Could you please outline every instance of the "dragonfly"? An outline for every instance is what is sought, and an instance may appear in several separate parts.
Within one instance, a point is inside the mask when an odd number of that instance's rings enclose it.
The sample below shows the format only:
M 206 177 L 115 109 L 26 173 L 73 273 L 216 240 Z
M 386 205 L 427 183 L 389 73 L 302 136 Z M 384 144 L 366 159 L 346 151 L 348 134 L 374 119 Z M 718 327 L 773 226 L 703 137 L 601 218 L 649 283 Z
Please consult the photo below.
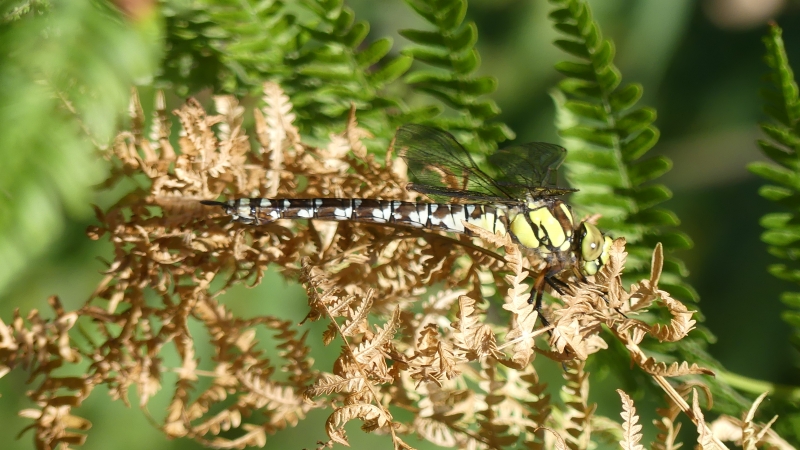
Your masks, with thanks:
M 584 221 L 577 222 L 571 208 L 561 197 L 577 190 L 556 186 L 557 170 L 566 157 L 566 149 L 553 143 L 533 142 L 505 147 L 488 156 L 485 171 L 452 134 L 438 128 L 417 124 L 409 124 L 399 127 L 395 137 L 395 146 L 406 163 L 413 182 L 407 184 L 406 189 L 428 196 L 436 202 L 421 202 L 356 198 L 241 198 L 224 201 L 202 200 L 202 204 L 220 207 L 237 222 L 254 225 L 269 223 L 281 219 L 307 219 L 362 222 L 472 235 L 465 222 L 502 236 L 509 234 L 525 253 L 537 255 L 545 264 L 544 269 L 535 277 L 528 303 L 533 305 L 545 326 L 549 323 L 540 312 L 545 284 L 563 296 L 567 284 L 560 278 L 570 273 L 585 281 L 608 262 L 612 239 L 590 222 Z

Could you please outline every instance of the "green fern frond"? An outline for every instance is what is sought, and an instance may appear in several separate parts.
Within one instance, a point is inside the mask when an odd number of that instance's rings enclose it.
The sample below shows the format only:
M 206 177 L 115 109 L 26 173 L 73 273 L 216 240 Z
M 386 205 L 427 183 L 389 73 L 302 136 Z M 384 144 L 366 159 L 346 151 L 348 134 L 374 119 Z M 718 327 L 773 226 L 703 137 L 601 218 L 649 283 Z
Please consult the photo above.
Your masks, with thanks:
M 439 0 L 435 2 L 407 1 L 415 11 L 435 27 L 434 31 L 401 30 L 400 34 L 414 43 L 397 56 L 389 55 L 393 44 L 390 38 L 377 39 L 366 45 L 370 25 L 356 20 L 353 11 L 340 0 L 309 0 L 290 5 L 278 0 L 241 2 L 230 0 L 205 0 L 184 9 L 165 7 L 169 40 L 164 76 L 182 96 L 209 86 L 218 92 L 258 94 L 261 80 L 269 79 L 280 83 L 295 103 L 298 124 L 306 133 L 321 136 L 341 127 L 351 105 L 356 105 L 360 124 L 378 137 L 389 138 L 398 124 L 412 122 L 430 123 L 455 132 L 470 149 L 491 149 L 515 134 L 505 125 L 493 120 L 499 113 L 498 105 L 484 96 L 495 91 L 497 83 L 494 78 L 473 76 L 481 61 L 476 49 L 477 29 L 473 22 L 464 23 L 466 0 Z M 389 93 L 388 86 L 408 71 L 414 59 L 434 68 L 414 71 L 403 80 L 416 91 L 432 96 L 454 111 L 443 115 L 443 106 L 427 103 L 415 109 L 409 108 L 399 96 Z M 204 67 L 204 71 L 192 71 L 197 66 Z
M 341 127 L 351 106 L 356 105 L 360 124 L 378 136 L 390 137 L 395 127 L 387 119 L 408 110 L 400 99 L 386 94 L 386 87 L 405 73 L 411 65 L 412 58 L 408 56 L 388 57 L 393 40 L 384 37 L 364 46 L 369 30 L 368 22 L 356 21 L 353 11 L 344 5 L 342 0 L 307 0 L 299 4 L 287 5 L 278 0 L 263 2 L 256 1 L 208 0 L 194 5 L 189 9 L 168 11 L 168 35 L 173 37 L 166 63 L 165 79 L 182 80 L 178 92 L 184 93 L 210 86 L 217 92 L 258 94 L 262 81 L 267 79 L 279 82 L 294 101 L 298 125 L 308 133 L 321 136 Z M 207 68 L 203 73 L 194 73 L 189 69 L 197 65 Z
M 400 34 L 414 44 L 404 48 L 403 53 L 413 56 L 415 60 L 424 63 L 433 69 L 416 69 L 404 78 L 416 91 L 435 97 L 457 114 L 439 116 L 441 110 L 434 108 L 420 110 L 400 117 L 404 122 L 426 122 L 456 133 L 461 132 L 462 142 L 467 148 L 484 150 L 496 148 L 498 143 L 514 137 L 514 133 L 505 124 L 492 120 L 500 113 L 499 107 L 493 100 L 483 97 L 497 90 L 497 79 L 488 76 L 478 77 L 473 75 L 480 64 L 480 57 L 475 45 L 478 37 L 477 26 L 471 21 L 464 23 L 467 7 L 467 0 L 436 0 L 432 1 L 406 0 L 407 4 L 428 23 L 434 26 L 434 30 L 418 30 L 410 29 L 400 30 Z
M 602 37 L 599 27 L 592 19 L 588 5 L 582 0 L 550 0 L 558 7 L 550 15 L 556 28 L 567 37 L 555 41 L 555 45 L 578 60 L 557 63 L 556 70 L 567 76 L 552 94 L 559 111 L 558 128 L 568 147 L 567 172 L 570 182 L 581 190 L 571 198 L 574 205 L 595 213 L 601 213 L 600 225 L 614 236 L 625 236 L 628 242 L 628 268 L 632 277 L 641 277 L 648 270 L 649 256 L 657 243 L 661 242 L 667 250 L 690 248 L 693 244 L 687 235 L 675 229 L 680 221 L 672 211 L 657 206 L 673 196 L 667 187 L 651 182 L 671 169 L 672 161 L 662 156 L 643 159 L 644 154 L 655 145 L 659 137 L 659 130 L 653 125 L 656 115 L 655 109 L 636 106 L 643 93 L 642 85 L 634 83 L 621 85 L 622 76 L 613 62 L 615 52 L 613 42 Z M 694 301 L 697 297 L 695 291 L 681 279 L 688 274 L 684 263 L 674 256 L 666 260 L 661 285 L 675 296 Z
M 769 265 L 768 271 L 776 277 L 798 285 L 800 281 L 800 267 L 794 262 L 800 254 L 800 219 L 797 214 L 800 197 L 800 98 L 797 85 L 785 51 L 781 28 L 773 24 L 763 40 L 766 47 L 765 61 L 770 70 L 766 78 L 768 85 L 761 93 L 765 103 L 764 111 L 774 122 L 759 124 L 768 139 L 758 140 L 759 147 L 772 162 L 753 162 L 747 168 L 770 183 L 761 187 L 758 194 L 774 202 L 787 211 L 766 214 L 759 223 L 767 230 L 760 237 L 768 246 L 769 253 L 788 262 Z M 800 292 L 784 292 L 780 298 L 788 308 L 781 316 L 793 328 L 792 344 L 800 350 Z
M 290 95 L 293 90 L 298 93 L 293 98 L 298 111 L 311 110 L 314 114 L 308 118 L 316 125 L 328 123 L 332 126 L 339 125 L 353 104 L 357 107 L 360 125 L 379 136 L 392 136 L 395 126 L 389 123 L 389 118 L 408 109 L 399 98 L 386 94 L 386 87 L 405 73 L 411 65 L 412 58 L 404 55 L 393 57 L 388 56 L 393 44 L 390 38 L 379 39 L 367 45 L 363 45 L 369 32 L 369 23 L 355 20 L 354 12 L 343 4 L 343 0 L 307 0 L 302 3 L 316 15 L 314 26 L 302 25 L 311 40 L 301 47 L 297 57 L 287 58 L 287 63 L 296 67 L 297 76 L 289 79 L 284 85 Z

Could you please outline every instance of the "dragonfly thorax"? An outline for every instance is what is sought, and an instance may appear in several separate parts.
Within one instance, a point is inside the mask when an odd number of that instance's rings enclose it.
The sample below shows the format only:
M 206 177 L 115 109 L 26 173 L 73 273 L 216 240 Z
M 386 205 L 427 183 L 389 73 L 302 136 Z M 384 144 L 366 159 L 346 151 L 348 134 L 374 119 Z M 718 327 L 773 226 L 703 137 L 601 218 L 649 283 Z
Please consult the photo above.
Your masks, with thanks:
M 612 241 L 595 226 L 587 222 L 580 222 L 576 228 L 572 210 L 566 203 L 555 197 L 543 197 L 541 198 L 528 198 L 525 204 L 510 209 L 508 216 L 510 233 L 520 245 L 546 262 L 551 271 L 555 273 L 575 267 L 585 276 L 594 275 L 608 260 L 608 251 Z
M 541 254 L 565 252 L 571 250 L 574 233 L 574 226 L 573 215 L 568 205 L 557 198 L 542 198 L 540 199 L 529 199 L 525 204 L 514 207 L 509 215 L 510 231 L 520 244 Z

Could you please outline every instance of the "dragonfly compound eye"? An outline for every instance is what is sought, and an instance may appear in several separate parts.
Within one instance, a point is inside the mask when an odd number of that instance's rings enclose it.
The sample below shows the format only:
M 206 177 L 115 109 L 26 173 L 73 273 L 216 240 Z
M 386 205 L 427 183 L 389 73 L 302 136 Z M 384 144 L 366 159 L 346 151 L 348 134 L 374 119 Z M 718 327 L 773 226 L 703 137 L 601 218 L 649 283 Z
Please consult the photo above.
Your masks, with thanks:
M 581 264 L 580 268 L 584 275 L 590 276 L 595 274 L 602 266 L 606 264 L 609 258 L 609 251 L 612 241 L 610 237 L 604 236 L 596 226 L 590 223 L 585 222 L 581 224 Z

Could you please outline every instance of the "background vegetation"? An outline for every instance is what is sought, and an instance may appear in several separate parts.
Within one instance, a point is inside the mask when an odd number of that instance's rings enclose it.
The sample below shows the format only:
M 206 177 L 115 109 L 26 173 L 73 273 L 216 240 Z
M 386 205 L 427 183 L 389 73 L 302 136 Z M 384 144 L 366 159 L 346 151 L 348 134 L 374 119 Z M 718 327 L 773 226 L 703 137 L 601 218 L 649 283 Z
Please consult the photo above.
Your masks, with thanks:
M 466 50 L 444 61 L 430 41 L 436 37 L 397 30 L 432 29 L 419 2 L 416 14 L 405 2 L 347 2 L 358 23 L 349 21 L 350 12 L 325 14 L 335 3 L 310 3 L 297 9 L 297 20 L 327 32 L 310 36 L 320 44 L 308 50 L 289 17 L 267 23 L 271 4 L 211 2 L 118 2 L 125 16 L 99 3 L 20 2 L 3 5 L 0 72 L 0 153 L 0 256 L 5 266 L 0 277 L 0 317 L 11 318 L 11 310 L 47 310 L 46 297 L 58 293 L 68 310 L 82 303 L 98 283 L 109 244 L 86 239 L 85 229 L 95 223 L 89 204 L 110 205 L 132 187 L 126 184 L 94 193 L 86 188 L 103 181 L 108 169 L 92 155 L 92 142 L 106 143 L 124 120 L 130 84 L 140 85 L 146 103 L 155 88 L 166 88 L 168 108 L 178 107 L 189 94 L 208 104 L 211 94 L 232 93 L 242 96 L 258 92 L 261 79 L 279 79 L 296 106 L 300 127 L 309 137 L 324 137 L 354 100 L 366 112 L 358 120 L 377 135 L 384 137 L 399 122 L 429 120 L 460 132 L 468 147 L 481 152 L 506 139 L 557 141 L 556 108 L 565 98 L 551 91 L 564 76 L 553 68 L 568 57 L 550 42 L 565 35 L 554 30 L 553 4 L 536 1 L 477 1 L 470 2 L 464 23 L 438 23 L 436 29 L 453 40 L 439 43 L 443 50 Z M 789 5 L 760 3 L 757 8 L 737 17 L 734 1 L 620 1 L 589 2 L 604 35 L 616 43 L 615 63 L 626 82 L 635 81 L 645 87 L 640 103 L 658 110 L 659 143 L 649 153 L 670 157 L 674 168 L 658 180 L 675 194 L 665 205 L 681 219 L 680 230 L 692 238 L 694 248 L 675 252 L 689 271 L 688 282 L 699 295 L 705 326 L 718 340 L 707 349 L 729 372 L 774 383 L 797 384 L 798 353 L 790 345 L 791 327 L 779 318 L 785 307 L 778 298 L 792 287 L 775 280 L 765 269 L 775 262 L 761 241 L 760 217 L 777 209 L 757 195 L 762 182 L 746 170 L 747 163 L 763 158 L 754 142 L 763 136 L 756 124 L 767 121 L 758 95 L 767 67 L 763 62 L 765 23 L 771 16 L 783 27 L 789 62 L 800 61 L 800 15 Z M 95 427 L 86 448 L 103 448 L 113 441 L 117 448 L 194 448 L 196 444 L 180 441 L 166 442 L 141 413 L 97 395 L 83 408 Z M 230 292 L 230 306 L 243 314 L 271 314 L 299 322 L 308 312 L 303 291 L 270 274 L 258 289 Z M 15 413 L 29 406 L 20 388 L 27 375 L 16 370 L 3 378 L 0 418 L 7 430 L 20 430 L 28 423 Z M 289 428 L 269 440 L 271 446 L 308 446 L 323 438 L 320 416 L 298 428 Z M 347 74 L 331 69 L 344 58 L 357 63 L 369 76 L 367 90 L 353 90 Z M 594 385 L 592 395 L 610 417 L 619 409 L 615 392 Z M 319 47 L 331 40 L 357 51 L 320 58 Z M 279 289 L 286 293 L 281 304 L 265 304 L 258 299 Z M 411 90 L 382 89 L 402 73 Z M 430 67 L 447 69 L 461 84 L 431 75 Z M 350 432 L 355 447 L 382 440 Z M 783 410 L 786 428 L 800 428 L 800 419 Z M 29 436 L 7 444 L 9 448 L 29 448 Z M 380 110 L 397 105 L 402 113 L 388 119 Z M 59 29 L 59 37 L 41 40 L 42 31 Z M 322 354 L 314 355 L 322 366 L 334 358 Z M 383 37 L 391 37 L 395 46 L 384 56 L 387 42 Z M 37 82 L 40 73 L 47 73 L 50 86 Z M 479 61 L 471 50 L 476 35 Z M 149 406 L 157 411 L 158 397 Z M 238 47 L 220 45 L 234 41 Z

